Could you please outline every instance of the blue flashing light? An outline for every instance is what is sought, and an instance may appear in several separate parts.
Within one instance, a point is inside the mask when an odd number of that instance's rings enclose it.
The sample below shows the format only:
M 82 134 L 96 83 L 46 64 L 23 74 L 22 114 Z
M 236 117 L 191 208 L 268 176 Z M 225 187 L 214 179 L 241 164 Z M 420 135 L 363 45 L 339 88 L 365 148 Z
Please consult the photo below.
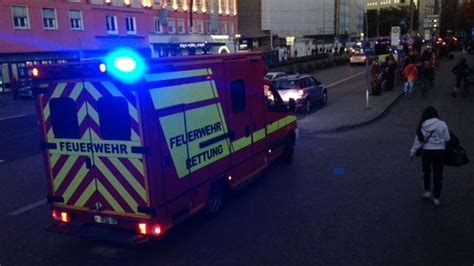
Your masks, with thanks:
M 107 55 L 105 59 L 105 63 L 107 72 L 112 76 L 116 78 L 124 83 L 129 84 L 135 83 L 141 79 L 146 71 L 147 67 L 144 59 L 136 52 L 130 49 L 123 48 L 112 52 Z

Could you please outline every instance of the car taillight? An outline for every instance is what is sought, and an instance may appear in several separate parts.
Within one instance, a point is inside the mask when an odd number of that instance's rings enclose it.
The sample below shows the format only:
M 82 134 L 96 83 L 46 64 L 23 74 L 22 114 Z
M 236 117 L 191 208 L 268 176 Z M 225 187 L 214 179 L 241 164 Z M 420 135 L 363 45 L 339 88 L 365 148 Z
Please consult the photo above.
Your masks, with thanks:
M 33 77 L 38 77 L 39 75 L 39 70 L 36 68 L 34 68 L 33 67 L 32 72 Z
M 57 221 L 59 221 L 65 223 L 69 223 L 71 220 L 70 214 L 66 212 L 62 212 L 55 210 L 53 210 L 52 213 L 52 218 Z
M 304 90 L 303 89 L 299 89 L 297 92 L 298 96 L 302 97 L 303 95 L 304 97 Z
M 156 225 L 154 226 L 152 231 L 153 235 L 157 236 L 161 235 L 162 231 L 161 227 L 160 225 Z

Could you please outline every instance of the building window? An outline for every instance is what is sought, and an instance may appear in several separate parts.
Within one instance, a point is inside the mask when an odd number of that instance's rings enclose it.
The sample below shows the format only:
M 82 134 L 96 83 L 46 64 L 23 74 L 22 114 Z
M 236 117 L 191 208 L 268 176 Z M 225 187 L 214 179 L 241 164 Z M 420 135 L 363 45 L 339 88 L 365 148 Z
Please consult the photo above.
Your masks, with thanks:
M 136 18 L 134 17 L 126 17 L 126 28 L 127 34 L 137 34 L 136 25 Z
M 154 24 L 155 28 L 155 32 L 160 33 L 164 32 L 163 28 L 164 24 L 162 22 L 161 24 L 160 18 L 156 17 L 155 16 Z
M 188 20 L 188 25 L 189 31 L 190 33 L 194 33 L 196 28 L 196 22 L 197 21 L 193 20 L 193 24 L 191 27 L 191 20 Z
M 44 29 L 54 30 L 58 28 L 57 24 L 57 20 L 56 13 L 55 9 L 49 8 L 42 8 L 43 21 L 43 25 Z
M 209 35 L 211 32 L 211 21 L 207 20 L 206 23 L 206 31 Z
M 222 22 L 222 31 L 221 29 L 222 34 L 227 34 L 228 33 L 227 28 L 227 22 Z
M 176 31 L 176 24 L 175 20 L 169 19 L 168 22 L 168 33 L 175 33 Z
M 107 33 L 110 34 L 117 34 L 118 32 L 117 21 L 117 17 L 115 16 L 107 15 L 106 17 L 106 21 Z
M 72 30 L 83 30 L 82 16 L 82 12 L 78 10 L 71 10 L 69 11 L 70 21 L 70 25 Z
M 197 23 L 197 29 L 198 33 L 202 33 L 200 34 L 204 33 L 204 21 L 202 20 L 198 20 Z
M 229 22 L 229 33 L 230 35 L 234 35 L 235 33 L 234 23 L 233 22 Z
M 12 9 L 12 14 L 14 26 L 15 29 L 28 29 L 29 27 L 29 20 L 28 11 L 27 7 L 21 6 L 13 6 Z
M 231 83 L 231 100 L 232 110 L 234 114 L 240 113 L 246 110 L 246 99 L 245 84 L 243 80 L 236 80 Z
M 178 19 L 177 26 L 178 33 L 185 33 L 185 21 L 182 19 Z

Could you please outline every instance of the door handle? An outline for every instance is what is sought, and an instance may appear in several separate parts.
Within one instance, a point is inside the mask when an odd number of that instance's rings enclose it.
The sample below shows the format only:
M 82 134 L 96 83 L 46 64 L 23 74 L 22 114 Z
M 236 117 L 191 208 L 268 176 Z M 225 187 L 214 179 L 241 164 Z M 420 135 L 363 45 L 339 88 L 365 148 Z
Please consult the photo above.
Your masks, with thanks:
M 250 132 L 250 127 L 248 124 L 245 128 L 245 137 L 249 137 L 251 133 Z

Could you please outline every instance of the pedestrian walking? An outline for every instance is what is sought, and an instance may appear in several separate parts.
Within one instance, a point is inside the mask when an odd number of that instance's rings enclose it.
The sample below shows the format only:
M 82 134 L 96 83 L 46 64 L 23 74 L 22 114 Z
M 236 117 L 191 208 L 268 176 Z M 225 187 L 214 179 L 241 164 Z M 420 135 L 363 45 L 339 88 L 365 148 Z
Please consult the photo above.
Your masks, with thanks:
M 378 80 L 380 73 L 380 67 L 379 63 L 378 58 L 377 58 L 372 61 L 370 73 L 371 73 L 371 81 L 372 95 L 380 95 L 380 89 L 379 78 Z
M 446 123 L 440 119 L 437 110 L 432 106 L 428 106 L 423 112 L 417 128 L 414 143 L 410 151 L 410 156 L 412 157 L 416 155 L 422 157 L 422 164 L 424 187 L 424 191 L 422 195 L 423 199 L 427 199 L 431 198 L 431 173 L 433 173 L 433 203 L 436 207 L 440 205 L 440 197 L 442 188 L 442 184 L 444 165 L 443 161 L 446 144 L 450 139 L 450 135 L 448 127 Z
M 452 73 L 456 76 L 456 84 L 453 91 L 452 96 L 456 98 L 457 92 L 462 82 L 463 88 L 463 96 L 467 96 L 469 93 L 468 89 L 469 85 L 469 79 L 473 72 L 473 71 L 466 63 L 466 59 L 462 58 L 458 64 L 452 69 Z
M 403 71 L 403 74 L 406 79 L 406 80 L 404 88 L 405 95 L 411 97 L 413 94 L 414 83 L 417 77 L 418 73 L 418 71 L 416 67 L 408 57 L 406 60 L 405 66 L 406 65 Z
M 420 78 L 423 96 L 427 96 L 430 89 L 433 88 L 434 80 L 434 70 L 431 62 L 427 60 L 426 60 L 420 70 Z
M 387 73 L 387 84 L 385 89 L 388 91 L 392 91 L 394 86 L 395 78 L 395 73 L 397 68 L 397 64 L 392 54 L 387 57 L 387 65 L 386 69 Z

